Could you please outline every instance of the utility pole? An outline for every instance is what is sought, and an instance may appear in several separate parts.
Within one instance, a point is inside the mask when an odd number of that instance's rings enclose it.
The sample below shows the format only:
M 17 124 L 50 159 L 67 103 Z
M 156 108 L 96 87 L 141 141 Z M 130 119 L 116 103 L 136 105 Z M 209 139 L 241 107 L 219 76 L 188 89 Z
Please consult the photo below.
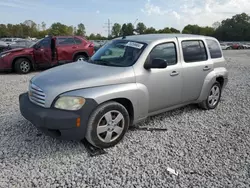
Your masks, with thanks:
M 133 25 L 134 25 L 135 29 L 136 28 L 136 24 L 138 20 L 139 19 L 136 19 Z
M 104 28 L 107 28 L 107 30 L 104 30 L 108 32 L 108 37 L 111 36 L 111 32 L 112 24 L 110 21 L 110 20 L 109 18 L 107 24 L 106 22 Z

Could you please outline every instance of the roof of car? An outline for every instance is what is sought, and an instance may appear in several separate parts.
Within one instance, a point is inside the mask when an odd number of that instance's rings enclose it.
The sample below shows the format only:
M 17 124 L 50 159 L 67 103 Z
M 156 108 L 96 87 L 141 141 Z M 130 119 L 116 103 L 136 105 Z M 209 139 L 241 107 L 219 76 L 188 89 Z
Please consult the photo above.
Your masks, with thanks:
M 168 38 L 180 38 L 195 37 L 200 38 L 205 36 L 200 35 L 186 34 L 144 34 L 142 35 L 135 35 L 127 36 L 123 39 L 126 39 L 131 40 L 144 42 L 146 43 L 150 43 L 154 41 Z M 117 39 L 122 39 L 122 37 L 121 37 Z

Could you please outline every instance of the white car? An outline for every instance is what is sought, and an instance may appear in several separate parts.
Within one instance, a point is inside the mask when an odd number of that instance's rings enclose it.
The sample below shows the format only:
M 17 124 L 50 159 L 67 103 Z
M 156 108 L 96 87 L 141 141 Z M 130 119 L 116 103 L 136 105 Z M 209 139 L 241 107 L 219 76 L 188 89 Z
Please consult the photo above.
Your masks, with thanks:
M 9 45 L 4 42 L 4 41 L 0 41 L 0 47 L 7 47 Z
M 250 44 L 249 43 L 247 44 L 243 44 L 244 49 L 250 49 Z
M 230 46 L 226 44 L 222 43 L 223 44 L 219 44 L 221 45 L 221 49 L 224 50 L 228 50 L 232 49 L 231 46 Z

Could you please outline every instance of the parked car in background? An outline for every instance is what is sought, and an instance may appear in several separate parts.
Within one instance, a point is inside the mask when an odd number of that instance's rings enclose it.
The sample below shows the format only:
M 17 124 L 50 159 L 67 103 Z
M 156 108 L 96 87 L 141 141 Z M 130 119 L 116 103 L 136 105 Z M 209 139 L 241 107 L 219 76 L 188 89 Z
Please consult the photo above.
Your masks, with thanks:
M 221 43 L 220 45 L 222 50 L 229 50 L 233 48 L 229 45 L 225 43 Z
M 129 126 L 144 120 L 148 117 L 192 103 L 197 103 L 206 110 L 215 109 L 219 103 L 222 92 L 228 81 L 228 72 L 225 67 L 225 61 L 219 43 L 215 38 L 202 36 L 175 34 L 152 34 L 150 35 L 137 35 L 114 39 L 95 53 L 88 62 L 80 62 L 55 68 L 41 73 L 31 79 L 28 92 L 19 96 L 20 110 L 23 116 L 46 134 L 56 138 L 75 140 L 81 140 L 85 138 L 93 145 L 100 148 L 105 148 L 114 146 L 123 138 Z
M 233 48 L 231 49 L 244 49 L 244 48 L 243 44 L 239 43 L 233 43 L 231 47 Z
M 17 40 L 20 40 L 20 38 L 2 38 L 1 40 L 3 41 L 8 45 L 14 44 Z
M 0 53 L 5 50 L 8 46 L 9 45 L 4 42 L 4 41 L 0 41 Z
M 250 43 L 245 43 L 244 45 L 243 43 L 243 48 L 246 49 L 250 49 Z
M 21 39 L 23 40 L 19 40 L 15 41 L 15 43 L 9 45 L 8 48 L 9 50 L 17 48 L 28 48 L 34 44 L 36 43 L 30 40 Z
M 15 70 L 16 72 L 24 74 L 29 72 L 33 69 L 43 68 L 47 68 L 59 65 L 76 61 L 81 61 L 89 59 L 93 55 L 94 51 L 94 45 L 83 37 L 74 36 L 62 36 L 60 37 L 47 37 L 40 40 L 29 48 L 16 48 L 11 50 L 5 51 L 0 54 L 0 70 L 4 71 L 5 70 Z
M 102 46 L 101 44 L 95 41 L 90 41 L 94 44 L 94 48 L 95 52 L 99 50 Z

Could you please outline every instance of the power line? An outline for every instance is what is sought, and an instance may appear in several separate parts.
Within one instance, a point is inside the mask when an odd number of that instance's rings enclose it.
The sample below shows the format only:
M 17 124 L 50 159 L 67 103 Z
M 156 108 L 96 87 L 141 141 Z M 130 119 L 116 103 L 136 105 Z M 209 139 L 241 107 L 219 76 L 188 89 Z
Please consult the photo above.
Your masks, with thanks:
M 111 23 L 109 18 L 107 24 L 106 22 L 104 28 L 107 28 L 107 30 L 104 30 L 108 32 L 108 38 L 111 34 L 112 23 Z

